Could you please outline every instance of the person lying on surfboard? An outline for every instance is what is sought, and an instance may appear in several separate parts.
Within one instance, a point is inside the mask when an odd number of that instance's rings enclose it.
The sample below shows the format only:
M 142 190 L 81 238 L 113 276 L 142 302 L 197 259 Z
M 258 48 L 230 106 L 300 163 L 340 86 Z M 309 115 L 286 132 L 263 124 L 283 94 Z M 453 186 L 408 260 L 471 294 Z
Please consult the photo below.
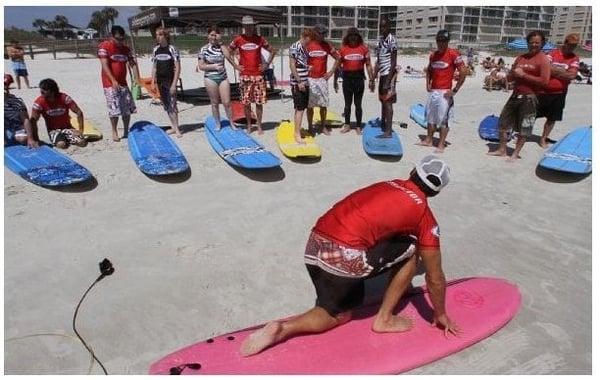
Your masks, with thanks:
M 352 318 L 352 310 L 362 304 L 365 292 L 364 281 L 389 271 L 389 282 L 381 305 L 371 328 L 376 333 L 398 333 L 411 330 L 414 323 L 410 317 L 392 314 L 394 309 L 409 286 L 416 271 L 418 257 L 422 260 L 426 273 L 426 281 L 433 307 L 433 324 L 442 327 L 445 335 L 460 333 L 459 327 L 447 316 L 445 309 L 445 297 L 446 281 L 442 267 L 438 224 L 428 205 L 427 198 L 437 195 L 449 181 L 449 169 L 446 163 L 434 155 L 428 155 L 419 162 L 406 180 L 398 179 L 376 183 L 351 194 L 336 204 L 319 219 L 313 228 L 307 243 L 304 257 L 306 266 L 317 293 L 316 306 L 304 313 L 289 320 L 268 322 L 263 328 L 252 334 L 241 344 L 241 356 L 250 356 L 296 335 L 321 333 L 347 322 Z

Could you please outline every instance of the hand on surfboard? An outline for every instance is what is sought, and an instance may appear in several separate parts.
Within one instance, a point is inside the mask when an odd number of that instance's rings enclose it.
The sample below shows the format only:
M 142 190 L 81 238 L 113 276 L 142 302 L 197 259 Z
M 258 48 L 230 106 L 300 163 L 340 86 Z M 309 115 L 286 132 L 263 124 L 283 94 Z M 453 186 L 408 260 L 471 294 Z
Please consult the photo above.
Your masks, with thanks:
M 445 337 L 448 338 L 448 334 L 449 332 L 458 337 L 461 332 L 460 328 L 453 322 L 444 314 L 440 316 L 434 316 L 434 320 L 431 325 L 434 327 L 439 326 L 443 327 Z

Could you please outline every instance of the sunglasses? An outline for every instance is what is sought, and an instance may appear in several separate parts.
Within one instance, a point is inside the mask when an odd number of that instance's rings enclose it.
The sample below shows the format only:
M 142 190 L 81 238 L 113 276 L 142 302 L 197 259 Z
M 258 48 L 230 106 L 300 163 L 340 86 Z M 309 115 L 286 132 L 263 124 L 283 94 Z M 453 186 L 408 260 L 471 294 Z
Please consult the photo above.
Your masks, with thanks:
M 185 363 L 187 364 L 178 365 L 180 366 L 170 368 L 170 375 L 180 375 L 184 369 L 188 368 L 194 370 L 198 370 L 201 368 L 201 364 L 197 363 Z

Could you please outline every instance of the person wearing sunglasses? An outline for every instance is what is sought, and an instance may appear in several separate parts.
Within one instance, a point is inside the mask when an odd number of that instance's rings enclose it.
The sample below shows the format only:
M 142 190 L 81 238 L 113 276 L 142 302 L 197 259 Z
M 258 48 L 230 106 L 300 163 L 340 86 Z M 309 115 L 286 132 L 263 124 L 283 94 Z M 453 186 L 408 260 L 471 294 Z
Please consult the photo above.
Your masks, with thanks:
M 561 48 L 552 50 L 547 56 L 551 64 L 551 75 L 549 84 L 543 93 L 538 95 L 538 99 L 537 118 L 543 117 L 546 118 L 539 144 L 543 148 L 549 147 L 549 135 L 553 128 L 556 121 L 561 121 L 565 104 L 568 87 L 571 81 L 576 78 L 579 67 L 579 58 L 574 52 L 580 41 L 579 34 L 572 33 L 567 35 Z
M 176 48 L 171 44 L 169 31 L 162 27 L 156 28 L 156 40 L 158 44 L 154 47 L 152 57 L 152 85 L 159 90 L 161 101 L 164 109 L 167 113 L 171 123 L 171 129 L 167 131 L 170 134 L 175 133 L 178 138 L 182 137 L 179 127 L 176 91 L 177 82 L 181 71 L 180 56 Z
M 127 78 L 128 66 L 133 69 L 133 74 L 136 82 L 139 82 L 139 73 L 136 60 L 129 47 L 124 44 L 125 40 L 125 31 L 120 25 L 114 25 L 111 29 L 111 37 L 99 44 L 97 54 L 101 62 L 101 78 L 108 109 L 108 113 L 112 129 L 112 135 L 113 141 L 118 142 L 120 138 L 117 131 L 119 117 L 122 117 L 123 125 L 123 138 L 127 138 L 130 119 L 130 115 L 136 112 L 136 106 L 127 84 Z

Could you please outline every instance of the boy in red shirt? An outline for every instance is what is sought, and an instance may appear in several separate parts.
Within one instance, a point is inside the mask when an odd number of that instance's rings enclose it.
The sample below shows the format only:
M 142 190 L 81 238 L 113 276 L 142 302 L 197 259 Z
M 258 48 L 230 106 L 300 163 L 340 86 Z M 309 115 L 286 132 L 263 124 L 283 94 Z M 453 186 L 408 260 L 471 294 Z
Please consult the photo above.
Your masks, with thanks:
M 551 74 L 550 81 L 544 93 L 538 95 L 538 102 L 537 117 L 545 117 L 546 120 L 541 138 L 539 144 L 543 148 L 547 148 L 549 135 L 553 128 L 556 121 L 561 121 L 569 84 L 577 75 L 579 67 L 579 57 L 573 52 L 580 41 L 579 34 L 571 33 L 565 37 L 564 43 L 560 49 L 556 49 L 547 54 L 551 64 Z
M 515 59 L 512 68 L 507 77 L 508 81 L 514 81 L 514 90 L 504 107 L 501 113 L 499 122 L 500 126 L 500 141 L 499 148 L 495 151 L 487 153 L 489 155 L 503 157 L 507 156 L 507 146 L 508 134 L 512 129 L 518 136 L 513 154 L 507 160 L 512 162 L 520 158 L 519 154 L 532 130 L 535 123 L 538 103 L 537 96 L 545 91 L 550 79 L 550 62 L 541 50 L 545 43 L 545 37 L 541 31 L 532 31 L 526 37 L 529 51 L 525 54 L 519 56 Z
M 252 126 L 251 103 L 256 103 L 256 108 L 257 130 L 259 134 L 263 134 L 262 126 L 263 106 L 267 101 L 266 97 L 267 93 L 263 72 L 270 66 L 275 56 L 276 51 L 268 42 L 264 37 L 260 36 L 256 33 L 255 22 L 251 16 L 244 16 L 242 19 L 242 25 L 244 29 L 244 33 L 236 37 L 231 43 L 229 47 L 232 52 L 239 50 L 239 63 L 236 67 L 240 72 L 240 88 L 242 93 L 242 97 L 241 101 L 244 107 L 247 124 L 248 132 L 251 133 L 253 128 Z M 269 62 L 262 63 L 261 52 L 262 47 L 270 53 Z
M 431 297 L 434 324 L 443 328 L 445 333 L 457 334 L 460 330 L 456 324 L 447 316 L 445 308 L 445 276 L 442 269 L 438 224 L 428 205 L 427 198 L 437 195 L 449 181 L 449 170 L 446 163 L 431 154 L 419 162 L 406 181 L 399 179 L 377 183 L 354 192 L 336 204 L 318 220 L 311 233 L 305 251 L 305 263 L 316 290 L 317 296 L 316 306 L 299 316 L 283 321 L 274 321 L 267 324 L 260 330 L 250 335 L 241 345 L 241 356 L 254 355 L 271 346 L 299 334 L 321 333 L 349 321 L 352 317 L 352 310 L 364 301 L 364 280 L 389 271 L 390 279 L 382 303 L 372 326 L 372 330 L 377 333 L 396 333 L 408 331 L 414 326 L 410 318 L 392 313 L 416 272 L 418 255 L 422 260 L 426 271 L 426 281 Z
M 40 91 L 41 95 L 33 102 L 31 117 L 31 122 L 34 128 L 37 126 L 37 122 L 41 115 L 44 119 L 51 143 L 58 148 L 65 149 L 71 144 L 83 147 L 87 145 L 87 140 L 83 137 L 84 119 L 83 113 L 72 98 L 66 94 L 60 92 L 57 83 L 52 79 L 44 79 L 39 84 Z M 78 130 L 74 129 L 70 122 L 69 109 L 77 114 L 78 124 Z
M 100 59 L 102 68 L 101 73 L 102 84 L 107 104 L 109 116 L 112 128 L 113 141 L 117 142 L 120 141 L 117 130 L 119 116 L 122 117 L 124 130 L 123 134 L 123 138 L 127 137 L 130 119 L 130 115 L 136 112 L 136 107 L 132 96 L 127 84 L 127 66 L 133 67 L 133 74 L 136 82 L 139 82 L 139 74 L 136 61 L 129 48 L 122 43 L 125 41 L 125 31 L 121 26 L 115 25 L 111 28 L 111 37 L 98 45 L 98 56 Z

